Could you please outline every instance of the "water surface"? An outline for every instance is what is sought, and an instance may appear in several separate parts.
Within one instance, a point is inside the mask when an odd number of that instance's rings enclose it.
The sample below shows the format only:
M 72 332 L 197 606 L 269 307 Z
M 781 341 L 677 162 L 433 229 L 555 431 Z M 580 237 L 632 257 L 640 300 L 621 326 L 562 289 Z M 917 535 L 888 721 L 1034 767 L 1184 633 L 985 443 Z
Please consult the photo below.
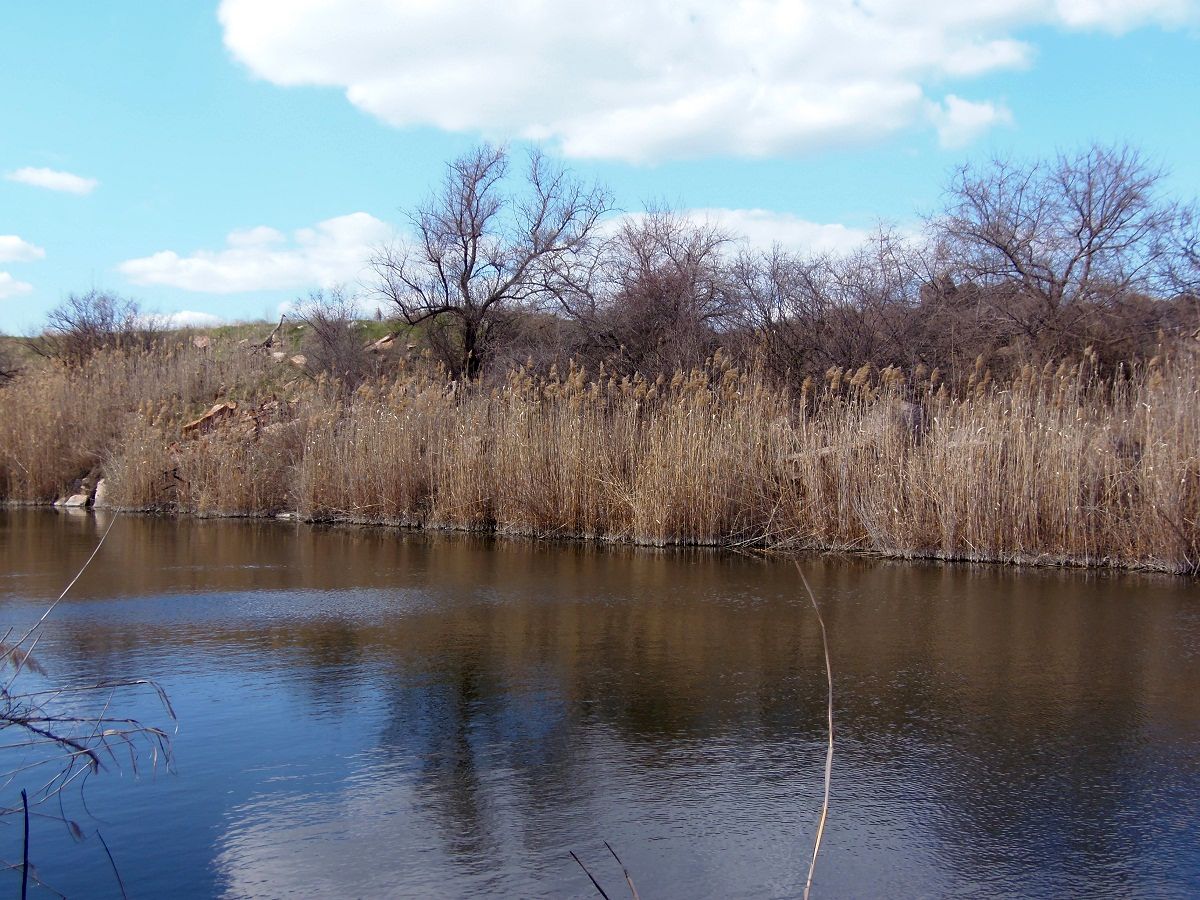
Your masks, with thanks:
M 160 681 L 179 715 L 172 773 L 111 767 L 65 801 L 89 837 L 77 843 L 54 821 L 34 819 L 30 853 L 44 880 L 69 896 L 121 896 L 97 832 L 103 833 L 131 897 L 596 897 L 567 852 L 575 850 L 616 897 L 624 885 L 603 841 L 618 849 L 644 898 L 798 897 L 820 807 L 825 746 L 825 680 L 818 625 L 790 562 L 708 552 L 668 552 L 235 521 L 175 521 L 130 517 L 119 520 L 93 566 L 51 618 L 37 654 L 52 683 L 138 677 Z M 1195 582 L 1164 577 L 810 558 L 801 563 L 824 609 L 835 673 L 837 741 L 830 820 L 814 889 L 817 897 L 966 896 L 1193 897 L 1200 888 L 1200 605 Z M 5 625 L 33 622 L 91 551 L 109 520 L 94 515 L 0 510 L 0 617 Z M 123 711 L 163 722 L 150 693 L 129 691 L 116 698 Z M 0 831 L 0 857 L 20 856 L 20 831 L 11 817 Z

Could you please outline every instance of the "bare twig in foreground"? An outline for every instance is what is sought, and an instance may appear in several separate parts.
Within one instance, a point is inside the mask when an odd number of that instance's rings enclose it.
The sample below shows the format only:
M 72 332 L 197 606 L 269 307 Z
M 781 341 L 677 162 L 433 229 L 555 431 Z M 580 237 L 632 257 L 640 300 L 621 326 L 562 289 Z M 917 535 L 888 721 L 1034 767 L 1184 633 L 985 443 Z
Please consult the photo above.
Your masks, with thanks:
M 820 849 L 828 814 L 834 746 L 833 693 L 832 671 L 825 625 L 817 600 L 798 562 L 795 562 L 796 569 L 807 592 L 817 616 L 821 632 L 827 679 L 827 697 L 828 741 L 824 780 L 824 794 L 822 808 L 804 892 L 804 900 L 809 900 L 816 863 Z
M 5 647 L 0 655 L 0 663 L 11 656 L 16 657 L 22 646 L 46 620 L 51 613 L 85 572 L 100 550 L 116 522 L 115 515 L 89 557 L 60 594 L 47 608 L 42 615 L 26 632 L 20 639 L 13 644 Z
M 117 881 L 123 900 L 128 900 L 128 896 L 123 879 L 116 864 L 110 849 L 101 832 L 97 829 L 96 834 L 105 851 Z
M 569 851 L 571 856 L 589 878 L 601 896 L 606 900 L 611 900 L 600 884 L 585 865 L 573 851 Z
M 609 843 L 605 841 L 605 845 L 614 858 L 621 867 L 628 886 L 629 886 L 633 900 L 641 900 L 628 870 L 615 851 Z
M 27 793 L 23 788 L 21 793 L 23 812 L 23 850 L 22 873 L 21 896 L 22 900 L 26 900 L 28 887 L 30 865 L 29 864 L 29 807 Z
M 77 840 L 83 837 L 82 829 L 63 811 L 62 796 L 67 787 L 78 780 L 82 799 L 82 784 L 87 775 L 102 770 L 106 756 L 119 768 L 121 764 L 118 754 L 127 755 L 135 774 L 144 744 L 156 768 L 160 757 L 170 766 L 170 738 L 164 730 L 109 712 L 117 688 L 149 687 L 157 695 L 166 716 L 175 721 L 176 715 L 163 689 L 153 681 L 133 679 L 62 685 L 38 690 L 13 690 L 22 672 L 46 675 L 32 655 L 43 633 L 43 624 L 96 558 L 116 521 L 115 516 L 86 560 L 60 594 L 18 640 L 8 642 L 11 629 L 0 638 L 0 668 L 11 666 L 12 672 L 0 685 L 0 750 L 22 752 L 27 755 L 6 772 L 0 772 L 0 790 L 42 768 L 52 767 L 52 774 L 42 785 L 20 790 L 21 804 L 8 806 L 0 802 L 0 817 L 17 814 L 24 815 L 25 835 L 22 864 L 2 866 L 6 870 L 21 869 L 23 897 L 30 882 L 44 886 L 29 864 L 29 822 L 37 807 L 57 797 L 62 821 Z M 103 837 L 99 837 L 110 859 L 114 861 Z M 118 871 L 116 876 L 124 896 L 125 889 Z

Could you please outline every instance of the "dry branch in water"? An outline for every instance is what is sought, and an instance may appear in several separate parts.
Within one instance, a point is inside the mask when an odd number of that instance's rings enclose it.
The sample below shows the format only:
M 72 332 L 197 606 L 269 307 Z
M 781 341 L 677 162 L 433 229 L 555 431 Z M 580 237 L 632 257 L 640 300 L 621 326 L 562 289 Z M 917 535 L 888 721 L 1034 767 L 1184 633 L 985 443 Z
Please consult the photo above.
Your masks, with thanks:
M 795 562 L 796 569 L 816 613 L 820 627 L 827 685 L 827 750 L 824 774 L 824 786 L 823 799 L 817 831 L 814 840 L 813 854 L 808 870 L 804 892 L 804 900 L 809 900 L 817 860 L 820 850 L 828 815 L 834 750 L 834 724 L 832 668 L 825 625 L 819 604 L 798 562 Z
M 816 614 L 820 630 L 827 686 L 827 749 L 824 770 L 823 799 L 814 840 L 813 853 L 808 869 L 803 895 L 804 900 L 810 899 L 815 869 L 821 846 L 829 811 L 834 747 L 834 729 L 833 684 L 832 669 L 825 623 L 819 604 L 798 562 L 794 562 L 796 570 Z M 605 846 L 621 868 L 633 900 L 640 900 L 638 892 L 627 868 L 610 844 L 605 840 Z M 609 900 L 609 896 L 599 881 L 578 856 L 571 850 L 570 856 L 586 874 L 597 891 L 604 900 Z
M 150 689 L 158 699 L 166 716 L 174 722 L 175 713 L 164 690 L 153 681 L 138 679 L 109 680 L 25 690 L 18 682 L 24 673 L 47 675 L 33 655 L 48 617 L 88 569 L 116 523 L 115 517 L 86 561 L 41 617 L 14 641 L 11 627 L 0 640 L 0 669 L 11 669 L 0 691 L 0 752 L 13 761 L 0 776 L 0 791 L 45 778 L 36 788 L 20 788 L 20 804 L 0 804 L 0 816 L 23 815 L 26 825 L 25 860 L 19 867 L 24 881 L 34 878 L 28 860 L 28 819 L 30 812 L 54 799 L 58 812 L 36 813 L 61 820 L 76 838 L 84 838 L 84 831 L 62 811 L 62 794 L 68 787 L 99 771 L 110 765 L 118 768 L 127 763 L 136 774 L 144 753 L 149 755 L 151 768 L 157 768 L 160 761 L 170 766 L 170 737 L 165 730 L 114 712 L 114 701 L 122 689 Z
M 604 845 L 622 870 L 622 874 L 631 896 L 632 900 L 641 900 L 630 873 L 609 842 L 605 840 Z M 600 882 L 577 855 L 573 851 L 569 851 L 570 856 L 587 876 L 598 893 L 605 900 L 611 899 Z

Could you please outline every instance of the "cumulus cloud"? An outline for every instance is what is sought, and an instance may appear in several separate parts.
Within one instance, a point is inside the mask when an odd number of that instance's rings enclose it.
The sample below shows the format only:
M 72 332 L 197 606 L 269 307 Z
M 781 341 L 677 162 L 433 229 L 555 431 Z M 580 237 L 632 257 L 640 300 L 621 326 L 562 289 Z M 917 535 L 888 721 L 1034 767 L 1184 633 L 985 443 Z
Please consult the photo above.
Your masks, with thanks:
M 0 271 L 0 300 L 7 299 L 29 293 L 33 290 L 33 286 L 29 283 L 17 280 L 10 274 L 4 271 Z
M 1053 6 L 1058 16 L 1068 26 L 1078 28 L 1095 28 L 1119 34 L 1148 21 L 1170 26 L 1181 25 L 1194 20 L 1197 14 L 1197 4 L 1192 0 L 1058 0 Z
M 219 316 L 201 311 L 183 310 L 162 316 L 160 320 L 163 326 L 169 328 L 187 328 L 191 327 L 200 328 L 212 327 L 222 324 L 223 320 Z
M 361 275 L 372 250 L 392 237 L 392 227 L 363 211 L 322 221 L 312 227 L 298 230 L 289 238 L 278 230 L 264 226 L 231 232 L 222 251 L 199 250 L 187 256 L 168 250 L 120 263 L 119 270 L 137 284 L 164 285 L 190 291 L 212 293 L 233 293 L 258 290 L 297 289 L 327 286 L 356 279 Z
M 38 260 L 45 257 L 44 249 L 20 238 L 16 235 L 0 235 L 0 262 L 24 262 Z
M 1037 26 L 1120 31 L 1148 23 L 1177 24 L 1196 16 L 1197 0 L 993 0 L 987 4 L 939 0 L 699 0 L 684 4 L 635 0 L 532 0 L 514 5 L 475 0 L 441 4 L 409 0 L 223 0 L 218 12 L 227 48 L 253 72 L 279 86 L 317 85 L 341 88 L 353 104 L 395 126 L 426 125 L 496 137 L 516 136 L 550 142 L 570 156 L 647 161 L 700 155 L 770 156 L 877 138 L 917 124 L 932 124 L 953 143 L 1005 119 L 1003 108 L 942 97 L 938 85 L 1031 64 L 1032 48 L 1019 37 Z M 942 122 L 927 115 L 931 103 L 943 111 Z
M 789 250 L 817 253 L 845 253 L 855 250 L 869 238 L 869 231 L 835 223 L 817 223 L 791 214 L 758 209 L 727 209 L 709 208 L 693 210 L 688 213 L 690 218 L 713 223 L 749 246 L 759 249 L 769 249 L 777 244 Z
M 91 193 L 99 184 L 98 180 L 67 172 L 46 168 L 24 167 L 6 174 L 6 179 L 12 181 L 56 191 L 84 195 Z
M 356 317 L 360 319 L 366 319 L 375 318 L 377 314 L 386 317 L 394 313 L 394 309 L 368 291 L 351 292 L 347 297 Z M 304 316 L 312 307 L 311 298 L 304 297 L 286 300 L 277 304 L 276 313 L 294 317 Z
M 1012 122 L 1011 112 L 1004 106 L 989 102 L 974 102 L 949 94 L 942 103 L 930 103 L 929 115 L 936 128 L 940 145 L 947 148 L 959 148 L 969 144 L 985 131 L 998 124 L 1008 124 Z
M 794 214 L 763 209 L 712 208 L 685 209 L 678 213 L 681 217 L 701 227 L 712 226 L 727 235 L 733 243 L 725 249 L 735 252 L 738 248 L 766 251 L 778 245 L 786 251 L 816 254 L 828 253 L 842 254 L 854 251 L 870 238 L 873 232 L 837 223 L 821 223 L 808 220 Z M 602 222 L 602 233 L 614 236 L 625 222 L 640 223 L 648 214 L 641 212 L 632 212 L 612 217 Z

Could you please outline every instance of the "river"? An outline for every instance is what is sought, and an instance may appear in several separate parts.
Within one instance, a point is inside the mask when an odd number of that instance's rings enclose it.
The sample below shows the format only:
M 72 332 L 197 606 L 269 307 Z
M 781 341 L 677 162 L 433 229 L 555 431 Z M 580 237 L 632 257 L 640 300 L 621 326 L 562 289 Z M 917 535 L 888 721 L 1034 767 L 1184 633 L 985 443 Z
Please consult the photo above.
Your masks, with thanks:
M 155 767 L 142 746 L 136 776 L 127 756 L 64 793 L 64 809 L 85 831 L 81 842 L 50 817 L 33 818 L 29 853 L 41 879 L 71 897 L 121 896 L 100 832 L 131 897 L 599 897 L 569 852 L 581 857 L 614 899 L 629 893 L 605 840 L 620 854 L 643 898 L 798 897 L 802 891 L 824 786 L 826 686 L 819 625 L 791 561 L 709 551 L 665 551 L 249 521 L 191 521 L 122 516 L 86 574 L 48 620 L 35 654 L 46 675 L 22 674 L 32 685 L 137 678 L 161 683 L 178 715 L 171 768 Z M 806 557 L 800 562 L 825 614 L 835 687 L 836 746 L 827 837 L 815 874 L 813 897 L 1191 897 L 1200 889 L 1200 590 L 1194 581 L 1162 576 Z M 33 622 L 91 552 L 109 521 L 104 515 L 0 509 L 0 616 L 5 627 Z M 174 728 L 149 689 L 124 689 L 113 700 L 122 713 Z M 0 830 L 0 859 L 21 859 L 19 817 Z M 22 751 L 5 750 L 0 757 L 11 770 Z M 5 807 L 25 782 L 4 787 Z

